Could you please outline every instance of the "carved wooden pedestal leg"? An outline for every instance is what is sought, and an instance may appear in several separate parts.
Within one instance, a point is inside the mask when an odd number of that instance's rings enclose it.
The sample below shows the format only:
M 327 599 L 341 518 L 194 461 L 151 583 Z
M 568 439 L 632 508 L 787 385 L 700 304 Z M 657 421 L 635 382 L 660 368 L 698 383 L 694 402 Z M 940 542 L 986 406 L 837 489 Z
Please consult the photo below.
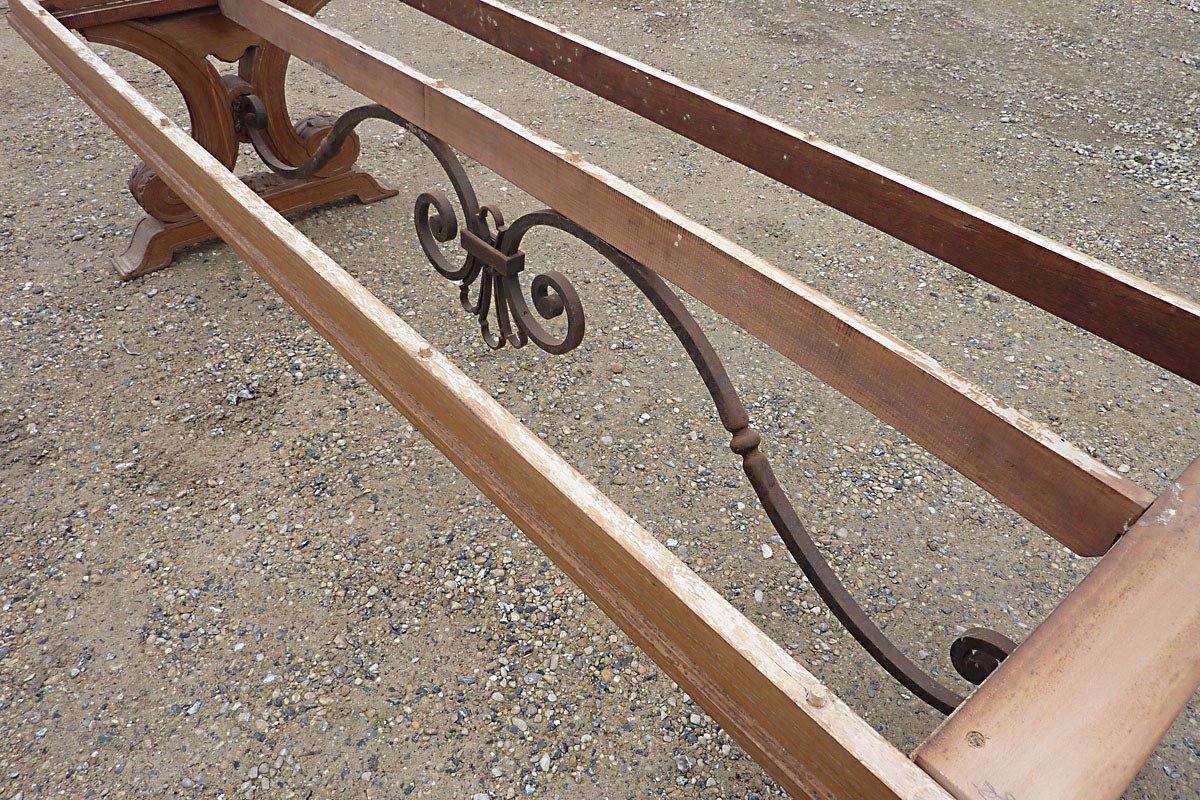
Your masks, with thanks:
M 284 85 L 289 55 L 238 26 L 213 10 L 83 28 L 82 33 L 92 42 L 114 46 L 135 53 L 162 68 L 180 90 L 189 113 L 192 136 L 230 170 L 237 162 L 242 135 L 235 128 L 231 104 L 238 95 L 253 93 L 265 103 L 268 119 L 267 135 L 275 153 L 292 164 L 303 164 L 329 132 L 333 120 L 317 116 L 292 125 L 287 107 Z M 128 181 L 131 194 L 147 214 L 137 223 L 127 251 L 114 258 L 116 270 L 122 279 L 131 279 L 169 266 L 176 251 L 218 237 L 147 165 L 138 164 Z M 352 197 L 365 204 L 396 195 L 396 191 L 383 187 L 369 174 L 353 167 L 359 155 L 359 139 L 352 135 L 335 158 L 312 177 L 300 180 L 286 180 L 266 171 L 242 179 L 285 216 Z M 238 64 L 237 75 L 220 75 L 208 59 L 210 55 L 221 61 Z M 328 0 L 310 0 L 293 4 L 312 13 Z
M 352 197 L 365 204 L 394 196 L 396 191 L 382 186 L 368 173 L 354 168 L 337 175 L 297 181 L 287 181 L 267 173 L 251 176 L 245 181 L 272 206 L 286 216 Z M 176 252 L 187 247 L 218 238 L 203 220 L 193 214 L 180 221 L 164 222 L 147 213 L 137 222 L 125 253 L 113 257 L 115 269 L 122 279 L 129 280 L 170 266 Z

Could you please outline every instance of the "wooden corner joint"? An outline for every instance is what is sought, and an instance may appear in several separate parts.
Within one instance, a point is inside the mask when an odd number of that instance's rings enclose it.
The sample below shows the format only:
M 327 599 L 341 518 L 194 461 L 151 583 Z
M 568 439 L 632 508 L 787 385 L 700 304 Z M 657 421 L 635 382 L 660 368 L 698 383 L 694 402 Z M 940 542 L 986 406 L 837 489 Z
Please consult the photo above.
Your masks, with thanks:
M 1114 800 L 1120 797 L 1183 707 L 1200 687 L 1200 496 L 1200 458 L 1192 463 L 1022 645 L 915 753 L 916 762 L 960 800 L 978 800 L 981 791 L 1028 800 L 1079 798 Z

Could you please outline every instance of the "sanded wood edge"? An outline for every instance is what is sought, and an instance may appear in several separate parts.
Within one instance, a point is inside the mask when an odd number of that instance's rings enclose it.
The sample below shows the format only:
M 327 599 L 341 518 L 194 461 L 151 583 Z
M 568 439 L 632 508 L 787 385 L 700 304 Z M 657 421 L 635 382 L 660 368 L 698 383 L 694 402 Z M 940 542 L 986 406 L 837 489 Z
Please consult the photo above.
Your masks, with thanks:
M 795 796 L 821 798 L 948 800 L 948 795 L 838 699 L 827 694 L 817 680 L 515 418 L 271 208 L 31 0 L 12 0 L 10 23 L 67 82 L 223 238 L 502 509 L 735 738 Z
M 1153 495 L 890 333 L 704 226 L 497 111 L 275 0 L 222 0 L 221 9 L 228 17 L 428 130 L 654 270 L 913 439 L 1076 552 L 1099 556 L 1153 500 Z
M 1174 720 L 1200 686 L 1200 482 L 1200 458 L 1190 466 L 1037 629 L 915 753 L 916 761 L 961 800 L 1008 798 L 1023 800 L 1118 800 Z
M 402 0 L 414 8 L 833 207 L 1116 344 L 1195 383 L 1200 382 L 1200 304 L 1130 274 L 822 140 L 684 82 L 675 77 L 494 0 Z

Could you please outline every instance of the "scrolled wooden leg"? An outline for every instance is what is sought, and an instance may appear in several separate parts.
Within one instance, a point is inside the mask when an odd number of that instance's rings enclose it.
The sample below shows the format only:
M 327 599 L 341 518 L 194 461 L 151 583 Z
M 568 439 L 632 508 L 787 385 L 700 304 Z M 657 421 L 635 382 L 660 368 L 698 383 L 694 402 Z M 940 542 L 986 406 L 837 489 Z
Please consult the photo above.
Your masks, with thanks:
M 287 181 L 271 173 L 257 173 L 241 179 L 285 217 L 350 198 L 364 204 L 396 196 L 396 190 L 382 187 L 371 174 L 352 168 L 332 176 L 316 177 L 301 181 Z M 195 215 L 169 224 L 145 214 L 136 225 L 126 251 L 114 258 L 114 268 L 122 280 L 130 280 L 171 266 L 174 255 L 182 249 L 219 238 L 204 221 Z
M 231 104 L 237 95 L 252 92 L 262 98 L 268 110 L 269 138 L 279 155 L 298 164 L 314 154 L 334 123 L 330 117 L 311 117 L 291 124 L 284 93 L 288 55 L 215 12 L 98 25 L 81 31 L 90 41 L 117 47 L 141 56 L 162 69 L 179 89 L 188 111 L 192 136 L 230 170 L 236 163 L 241 135 L 235 128 Z M 113 259 L 118 276 L 127 280 L 170 266 L 176 251 L 217 237 L 215 233 L 147 165 L 138 163 L 129 180 L 130 193 L 146 213 L 136 225 L 126 251 Z M 358 136 L 350 136 L 334 159 L 309 179 L 288 181 L 269 173 L 254 174 L 242 179 L 281 213 L 292 214 L 350 198 L 369 204 L 395 195 L 395 191 L 380 185 L 374 177 L 354 167 L 360 152 Z M 207 58 L 211 55 L 222 61 L 238 63 L 238 74 L 222 76 Z M 307 0 L 314 10 L 325 3 L 320 0 Z

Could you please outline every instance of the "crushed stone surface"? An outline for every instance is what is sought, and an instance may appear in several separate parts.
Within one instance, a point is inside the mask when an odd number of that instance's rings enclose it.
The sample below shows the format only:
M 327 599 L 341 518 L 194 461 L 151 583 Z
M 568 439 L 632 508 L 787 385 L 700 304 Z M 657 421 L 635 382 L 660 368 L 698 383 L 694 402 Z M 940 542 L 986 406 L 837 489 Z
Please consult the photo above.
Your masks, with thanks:
M 526 538 L 223 244 L 194 246 L 163 272 L 122 284 L 110 269 L 139 215 L 124 186 L 136 158 L 7 27 L 0 27 L 0 160 L 0 797 L 559 798 L 768 798 L 783 794 L 766 773 Z M 1200 5 L 1182 0 L 1059 3 L 916 0 L 833 2 L 517 2 L 519 7 L 1193 298 L 1200 297 Z M 662 321 L 618 271 L 564 236 L 534 231 L 525 246 L 531 271 L 559 270 L 575 284 L 588 311 L 585 343 L 567 356 L 486 347 L 451 286 L 426 264 L 412 231 L 412 198 L 446 181 L 412 136 L 375 121 L 362 127 L 362 165 L 401 194 L 375 205 L 344 204 L 303 215 L 295 224 L 554 447 L 900 749 L 910 753 L 942 720 L 878 668 L 825 609 L 777 539 L 743 475 L 699 379 Z M 394 2 L 333 3 L 324 18 L 563 143 L 893 331 L 1157 494 L 1200 451 L 1200 393 L 1184 381 L 894 240 Z M 1091 567 L 926 451 L 705 308 L 689 300 L 743 395 L 783 483 L 829 560 L 870 613 L 914 660 L 962 692 L 947 655 L 955 635 L 980 624 L 1022 641 Z M 1200 796 L 1200 721 L 1192 699 L 1126 796 L 1183 800 Z M 363 101 L 307 65 L 292 66 L 289 93 L 294 116 L 340 112 Z M 184 125 L 179 94 L 149 64 L 104 45 L 97 50 Z M 477 163 L 466 163 L 482 202 L 499 204 L 509 221 L 541 205 Z

